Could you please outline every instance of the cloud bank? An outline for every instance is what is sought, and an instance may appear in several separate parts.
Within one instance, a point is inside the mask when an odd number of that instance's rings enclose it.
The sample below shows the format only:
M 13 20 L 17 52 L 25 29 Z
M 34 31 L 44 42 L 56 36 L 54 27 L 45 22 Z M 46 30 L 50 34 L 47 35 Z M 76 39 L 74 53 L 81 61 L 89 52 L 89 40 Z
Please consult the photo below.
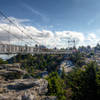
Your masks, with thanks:
M 55 31 L 55 32 L 48 30 L 40 30 L 33 26 L 25 26 L 25 24 L 23 28 L 22 22 L 23 23 L 29 21 L 28 19 L 18 19 L 11 17 L 8 18 L 12 20 L 13 20 L 15 24 L 16 22 L 16 25 L 23 31 L 20 31 L 17 27 L 12 24 L 10 24 L 10 23 L 6 21 L 8 20 L 2 19 L 2 21 L 0 23 L 0 42 L 5 43 L 19 44 L 23 44 L 23 45 L 27 44 L 28 41 L 32 47 L 33 45 L 37 44 L 37 41 L 40 45 L 44 45 L 50 48 L 56 47 L 61 48 L 67 48 L 68 44 L 68 40 L 74 40 L 72 39 L 76 40 L 77 47 L 78 46 L 82 46 L 82 45 L 86 46 L 88 45 L 95 46 L 99 40 L 99 38 L 93 33 L 89 33 L 88 35 L 84 35 L 84 33 L 75 31 Z

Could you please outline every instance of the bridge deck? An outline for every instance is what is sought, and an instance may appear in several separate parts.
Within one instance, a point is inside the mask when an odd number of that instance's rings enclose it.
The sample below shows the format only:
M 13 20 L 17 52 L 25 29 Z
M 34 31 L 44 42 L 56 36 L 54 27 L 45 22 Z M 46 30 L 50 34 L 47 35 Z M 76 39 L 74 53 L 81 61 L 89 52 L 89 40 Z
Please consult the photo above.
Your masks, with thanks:
M 40 48 L 25 46 L 12 45 L 4 44 L 0 44 L 0 54 L 19 54 L 17 53 L 26 54 L 30 54 L 28 53 L 33 54 L 68 54 L 73 53 L 71 51 L 67 50 L 62 50 L 48 49 Z

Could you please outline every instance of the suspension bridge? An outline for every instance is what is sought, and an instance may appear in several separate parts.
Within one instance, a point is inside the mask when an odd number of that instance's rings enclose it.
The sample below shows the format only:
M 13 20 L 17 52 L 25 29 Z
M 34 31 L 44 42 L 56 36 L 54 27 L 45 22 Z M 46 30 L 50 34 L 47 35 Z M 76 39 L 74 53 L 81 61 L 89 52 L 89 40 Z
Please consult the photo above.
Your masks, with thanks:
M 28 53 L 33 54 L 69 54 L 73 52 L 70 50 L 62 50 L 48 49 L 41 48 L 26 46 L 12 45 L 4 44 L 0 44 L 0 54 L 19 54 L 17 53 L 26 54 L 30 54 Z
M 8 41 L 9 39 L 8 43 L 3 43 L 0 39 L 0 54 L 19 54 L 17 53 L 26 54 L 28 53 L 33 54 L 68 54 L 72 53 L 72 50 L 66 50 L 64 49 L 65 50 L 58 49 L 54 49 L 40 48 L 41 47 L 37 46 L 38 47 L 30 45 L 30 42 L 28 41 L 27 41 L 21 37 L 19 37 L 15 34 L 12 34 L 10 31 L 10 27 L 8 30 L 5 26 L 5 28 L 1 26 L 0 25 L 0 30 L 4 31 L 9 34 L 8 37 Z M 31 41 L 32 42 L 38 45 L 40 45 L 40 44 L 39 42 L 35 40 L 33 34 L 32 36 L 28 34 L 25 33 L 17 24 L 6 15 L 1 11 L 0 12 L 0 20 L 3 21 L 1 20 L 5 20 L 8 22 L 6 23 L 10 25 L 8 26 L 12 25 L 18 29 L 20 33 L 25 35 L 28 39 L 28 40 L 30 39 Z M 10 43 L 10 36 L 12 36 L 18 40 L 19 41 L 23 41 L 21 42 L 25 43 L 25 45 L 21 45 L 15 44 Z M 75 40 L 68 40 L 68 44 L 73 43 L 75 48 Z M 25 28 L 23 25 L 23 29 Z M 4 21 L 3 24 L 5 24 Z

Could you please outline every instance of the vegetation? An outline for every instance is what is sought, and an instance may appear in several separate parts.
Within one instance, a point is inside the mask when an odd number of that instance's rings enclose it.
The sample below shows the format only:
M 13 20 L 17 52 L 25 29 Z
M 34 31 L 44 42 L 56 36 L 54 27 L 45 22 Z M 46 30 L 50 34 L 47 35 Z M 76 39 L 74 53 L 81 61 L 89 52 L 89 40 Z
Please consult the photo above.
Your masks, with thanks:
M 91 62 L 88 64 L 85 63 L 85 55 L 83 53 L 77 52 L 70 55 L 69 55 L 68 59 L 72 61 L 74 63 L 75 67 L 70 73 L 66 74 L 63 68 L 61 76 L 57 73 L 60 64 L 63 60 L 64 57 L 61 55 L 33 55 L 33 56 L 29 54 L 27 55 L 20 55 L 20 54 L 15 57 L 12 58 L 8 60 L 9 63 L 13 63 L 20 62 L 21 64 L 21 68 L 28 71 L 26 72 L 30 73 L 24 76 L 27 77 L 30 75 L 34 77 L 34 73 L 38 70 L 38 74 L 40 70 L 41 71 L 48 71 L 49 74 L 47 78 L 46 78 L 48 81 L 48 91 L 47 95 L 50 95 L 57 96 L 58 100 L 100 100 L 96 98 L 100 98 L 100 69 L 96 62 Z
M 100 70 L 98 68 L 97 64 L 94 62 L 92 62 L 88 64 L 87 65 L 82 67 L 83 68 L 76 68 L 71 72 L 67 75 L 66 76 L 64 74 L 64 77 L 67 77 L 65 78 L 61 78 L 57 73 L 58 72 L 54 72 L 49 75 L 48 79 L 47 79 L 49 83 L 48 88 L 49 91 L 48 92 L 49 95 L 54 95 L 58 97 L 58 100 L 99 100 L 98 97 L 100 97 Z
M 81 66 L 85 65 L 84 54 L 79 52 L 76 52 L 74 53 L 69 56 L 69 60 L 71 60 L 74 64 L 76 67 L 83 67 Z
M 64 89 L 65 87 L 64 81 L 60 78 L 57 72 L 52 72 L 47 79 L 48 81 L 48 95 L 51 95 L 59 97 L 58 98 L 58 100 L 66 100 L 66 98 L 65 93 L 66 95 L 66 90 Z
M 0 64 L 7 64 L 8 62 L 3 60 L 3 59 L 0 58 Z
M 50 73 L 54 71 L 57 71 L 60 64 L 63 59 L 63 56 L 61 55 L 41 55 L 43 54 L 39 55 L 33 55 L 33 56 L 29 54 L 28 55 L 24 55 L 18 54 L 17 56 L 13 57 L 7 61 L 10 63 L 21 63 L 21 68 L 26 70 L 31 76 L 34 76 L 34 72 L 36 76 L 36 72 L 38 72 L 38 73 L 42 71 L 48 71 L 48 73 Z
M 77 69 L 70 73 L 67 77 L 66 83 L 67 83 L 72 90 L 73 94 L 72 95 L 72 100 L 98 100 L 96 99 L 95 99 L 97 95 L 97 87 L 96 83 L 97 85 L 96 80 L 96 63 L 93 62 L 89 64 L 83 67 L 84 68 Z

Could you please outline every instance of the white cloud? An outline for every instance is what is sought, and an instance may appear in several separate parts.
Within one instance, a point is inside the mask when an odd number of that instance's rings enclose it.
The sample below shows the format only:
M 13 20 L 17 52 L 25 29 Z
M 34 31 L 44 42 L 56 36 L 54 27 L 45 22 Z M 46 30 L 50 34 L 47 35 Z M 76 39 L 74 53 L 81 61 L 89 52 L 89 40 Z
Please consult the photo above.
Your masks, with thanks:
M 90 33 L 88 36 L 88 40 L 92 41 L 93 40 L 97 39 L 96 35 L 94 33 Z
M 93 33 L 92 33 L 88 34 L 88 35 L 86 39 L 87 42 L 86 43 L 87 45 L 91 45 L 92 47 L 96 45 L 99 41 L 99 37 L 95 36 L 97 35 Z
M 33 45 L 37 43 L 32 41 L 34 40 L 40 43 L 41 44 L 45 45 L 49 47 L 53 47 L 57 46 L 58 48 L 63 47 L 67 47 L 67 43 L 68 39 L 72 39 L 71 40 L 75 39 L 77 42 L 77 46 L 82 45 L 89 45 L 93 46 L 97 44 L 96 43 L 99 41 L 99 37 L 97 37 L 94 33 L 90 33 L 86 36 L 87 35 L 83 35 L 85 34 L 81 32 L 69 31 L 57 31 L 53 32 L 48 30 L 43 30 L 41 31 L 33 26 L 24 26 L 24 28 L 21 24 L 25 21 L 29 21 L 28 20 L 24 20 L 23 18 L 23 20 L 14 18 L 12 16 L 12 20 L 13 19 L 16 21 L 17 25 L 23 32 L 22 32 L 17 28 L 13 25 L 8 23 L 0 23 L 0 26 L 1 28 L 2 26 L 3 30 L 0 28 L 0 41 L 8 43 L 9 39 L 12 44 L 13 42 L 17 44 L 19 43 L 20 45 L 20 43 L 25 44 L 25 41 L 31 41 L 30 42 L 31 45 Z M 20 39 L 23 39 L 24 41 L 24 42 L 22 42 L 17 39 L 16 38 L 16 37 Z M 6 30 L 10 32 L 11 33 L 8 33 L 5 31 L 4 30 Z M 32 39 L 29 38 L 32 37 Z
M 13 21 L 14 23 L 16 23 L 16 24 L 22 24 L 22 23 L 30 22 L 30 20 L 29 19 L 19 19 L 20 18 L 8 17 L 8 19 L 6 19 L 3 17 L 1 18 L 0 23 L 6 23 L 6 24 L 10 24 L 10 22 L 8 21 L 10 20 Z M 9 19 L 9 20 L 8 19 Z

